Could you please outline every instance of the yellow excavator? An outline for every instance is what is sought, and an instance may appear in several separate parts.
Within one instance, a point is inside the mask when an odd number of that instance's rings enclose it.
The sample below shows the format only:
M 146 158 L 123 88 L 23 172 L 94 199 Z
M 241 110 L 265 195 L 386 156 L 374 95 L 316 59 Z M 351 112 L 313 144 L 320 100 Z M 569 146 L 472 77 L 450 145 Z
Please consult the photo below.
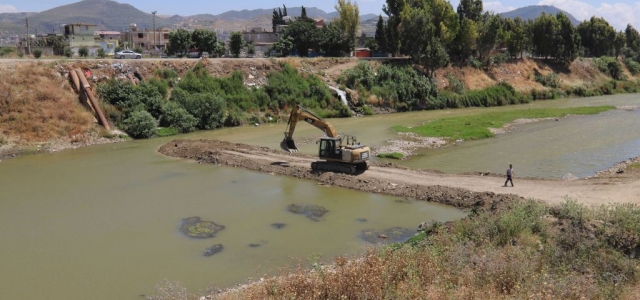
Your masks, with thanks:
M 298 121 L 304 121 L 325 132 L 326 136 L 319 139 L 319 157 L 321 161 L 312 162 L 311 166 L 313 170 L 328 171 L 353 174 L 367 170 L 369 166 L 370 150 L 369 146 L 360 145 L 354 136 L 344 136 L 345 144 L 343 144 L 343 137 L 340 137 L 331 124 L 297 104 L 292 110 L 289 118 L 286 130 L 284 133 L 284 138 L 280 145 L 283 150 L 289 152 L 297 152 L 298 150 L 293 139 L 293 135 Z

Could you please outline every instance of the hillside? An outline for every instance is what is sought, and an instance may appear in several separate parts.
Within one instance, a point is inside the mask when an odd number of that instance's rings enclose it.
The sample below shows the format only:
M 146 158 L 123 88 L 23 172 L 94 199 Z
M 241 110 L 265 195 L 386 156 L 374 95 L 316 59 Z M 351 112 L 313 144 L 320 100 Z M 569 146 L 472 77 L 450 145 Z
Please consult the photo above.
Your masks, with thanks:
M 134 23 L 143 29 L 153 27 L 153 15 L 149 12 L 144 12 L 131 5 L 109 0 L 85 0 L 58 7 L 38 13 L 0 13 L 0 33 L 21 33 L 24 29 L 25 18 L 29 17 L 30 28 L 35 32 L 59 32 L 61 24 L 76 23 L 89 23 L 98 25 L 98 29 L 107 30 L 125 31 L 130 24 Z M 227 31 L 240 30 L 253 27 L 261 27 L 270 28 L 273 8 L 265 9 L 244 10 L 238 11 L 229 11 L 216 15 L 206 13 L 190 16 L 184 16 L 174 15 L 169 17 L 163 16 L 156 16 L 156 27 L 171 26 L 184 26 L 194 24 L 207 28 L 220 29 Z M 331 20 L 337 16 L 336 12 L 329 13 L 314 7 L 309 7 L 305 9 L 309 17 Z M 286 8 L 289 16 L 296 17 L 301 15 L 301 7 Z M 373 14 L 361 15 L 361 20 L 365 21 L 378 16 Z
M 533 5 L 516 9 L 512 11 L 502 13 L 498 14 L 505 18 L 509 18 L 514 19 L 518 17 L 524 20 L 533 20 L 543 13 L 554 15 L 556 15 L 559 11 L 568 16 L 573 25 L 578 25 L 580 22 L 573 16 L 567 12 L 552 6 L 544 5 Z

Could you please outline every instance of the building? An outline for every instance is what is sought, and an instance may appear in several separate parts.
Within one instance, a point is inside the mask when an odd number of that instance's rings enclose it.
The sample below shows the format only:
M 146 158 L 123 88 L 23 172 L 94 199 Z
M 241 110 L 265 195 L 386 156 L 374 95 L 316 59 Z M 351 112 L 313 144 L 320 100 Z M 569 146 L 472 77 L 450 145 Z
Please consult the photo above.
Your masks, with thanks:
M 64 35 L 67 40 L 69 45 L 72 49 L 77 48 L 84 46 L 91 48 L 98 47 L 100 46 L 96 42 L 95 37 L 95 33 L 97 25 L 93 24 L 83 23 L 78 23 L 74 24 L 68 24 L 64 25 Z
M 145 50 L 162 49 L 166 49 L 169 42 L 169 37 L 170 29 L 166 28 L 161 28 L 154 30 L 146 29 L 142 30 L 135 24 L 131 24 L 126 32 L 120 36 L 125 47 L 131 49 L 139 47 Z
M 268 31 L 261 27 L 256 27 L 246 31 L 242 31 L 243 38 L 247 43 L 252 43 L 256 52 L 260 52 L 264 53 L 268 51 L 274 43 L 279 40 L 280 33 Z
M 95 31 L 94 35 L 95 39 L 101 48 L 104 50 L 105 54 L 110 56 L 115 54 L 115 50 L 120 44 L 121 33 L 117 31 Z

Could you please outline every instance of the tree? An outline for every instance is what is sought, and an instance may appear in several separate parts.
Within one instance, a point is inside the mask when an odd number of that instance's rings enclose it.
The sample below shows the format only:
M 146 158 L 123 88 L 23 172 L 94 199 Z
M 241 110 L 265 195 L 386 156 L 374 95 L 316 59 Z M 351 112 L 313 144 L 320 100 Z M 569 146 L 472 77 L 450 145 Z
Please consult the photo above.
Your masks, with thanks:
M 191 34 L 187 30 L 183 29 L 177 29 L 179 30 L 169 33 L 169 45 L 167 51 L 169 55 L 174 55 L 183 56 L 187 54 L 189 50 L 193 45 Z
M 386 50 L 394 55 L 399 54 L 400 46 L 399 34 L 400 16 L 405 5 L 406 0 L 386 0 L 386 4 L 383 7 L 383 11 L 388 17 L 386 28 L 387 48 Z
M 482 17 L 481 25 L 478 30 L 478 41 L 477 46 L 480 58 L 483 58 L 489 55 L 490 52 L 494 49 L 496 44 L 498 40 L 499 33 L 501 30 L 501 20 L 500 16 L 490 13 L 485 13 Z
M 375 40 L 377 45 L 378 51 L 384 52 L 388 52 L 387 37 L 387 30 L 386 32 L 384 21 L 381 15 L 379 15 L 379 17 L 378 21 L 376 25 Z
M 349 41 L 346 36 L 342 28 L 336 24 L 332 22 L 321 29 L 320 34 L 319 44 L 320 48 L 324 50 L 328 56 L 339 56 L 343 53 L 349 52 Z
M 222 57 L 224 54 L 225 56 L 226 50 L 225 43 L 221 41 L 218 41 L 212 53 L 210 53 L 211 56 L 216 57 Z
M 200 57 L 203 52 L 207 52 L 211 54 L 214 53 L 217 45 L 217 37 L 215 32 L 210 30 L 200 29 L 196 29 L 191 33 L 191 37 L 193 44 L 198 50 Z
M 102 58 L 103 58 L 107 55 L 106 54 L 103 48 L 99 48 L 96 53 L 97 57 Z
M 602 18 L 598 18 L 594 16 L 589 20 L 584 21 L 578 25 L 577 29 L 582 41 L 582 44 L 588 55 L 595 57 L 610 55 L 612 55 L 614 51 L 614 46 L 616 31 L 607 21 Z
M 288 56 L 292 50 L 294 46 L 293 43 L 293 38 L 288 36 L 280 39 L 275 43 L 272 46 L 272 50 L 278 53 L 282 56 Z
M 285 23 L 283 16 L 287 16 L 286 8 L 283 4 L 284 10 L 284 15 L 280 8 L 279 7 L 277 12 L 275 8 L 274 8 L 273 12 L 272 21 L 273 32 L 276 32 L 278 24 L 279 25 L 286 25 L 286 21 Z
M 519 54 L 522 59 L 522 54 L 525 49 L 527 49 L 528 41 L 527 30 L 524 23 L 520 17 L 513 19 L 505 19 L 505 29 L 506 37 L 505 42 L 508 51 L 512 57 L 517 57 Z
M 555 16 L 558 23 L 558 32 L 556 36 L 556 60 L 568 65 L 577 58 L 580 45 L 580 36 L 568 17 L 560 12 Z
M 620 55 L 625 45 L 626 39 L 625 33 L 622 31 L 616 33 L 614 40 L 614 46 L 613 44 L 614 50 L 614 54 L 616 58 Z
M 65 47 L 64 50 L 63 54 L 68 58 L 71 58 L 74 54 L 70 47 Z
M 533 38 L 532 36 L 532 41 L 538 55 L 542 56 L 546 59 L 551 56 L 555 56 L 556 52 L 556 41 L 557 43 L 556 35 L 559 30 L 559 24 L 555 16 L 547 14 L 543 12 L 539 17 L 535 19 L 532 30 Z
M 482 0 L 461 0 L 458 6 L 457 11 L 460 20 L 465 18 L 473 21 L 477 23 L 481 18 L 483 11 L 483 4 Z
M 233 57 L 238 58 L 243 47 L 245 43 L 241 33 L 239 32 L 232 32 L 230 38 L 229 45 L 231 53 Z
M 296 20 L 289 25 L 284 33 L 284 37 L 291 37 L 293 41 L 293 47 L 297 50 L 299 55 L 303 57 L 308 56 L 309 50 L 318 46 L 318 33 L 319 29 L 315 25 L 314 23 L 307 20 Z
M 33 52 L 33 54 L 34 58 L 39 59 L 42 55 L 42 50 L 39 49 L 35 49 Z
M 461 20 L 459 32 L 456 39 L 454 43 L 457 47 L 457 51 L 459 55 L 461 55 L 463 59 L 467 59 L 469 57 L 474 53 L 476 45 L 477 40 L 479 35 L 477 26 L 475 22 L 471 19 L 465 17 Z
M 51 37 L 47 38 L 47 46 L 48 46 L 52 47 L 55 54 L 60 55 L 64 54 L 64 49 L 66 45 L 66 43 L 63 36 L 53 36 L 55 37 Z
M 640 51 L 640 33 L 630 24 L 628 24 L 625 30 L 626 44 L 628 48 L 629 48 L 636 53 Z
M 403 10 L 401 17 L 401 25 L 400 36 L 403 43 L 403 52 L 409 54 L 413 63 L 417 64 L 423 67 L 427 76 L 432 79 L 436 69 L 446 66 L 449 60 L 441 40 L 437 35 L 433 15 L 426 9 L 420 8 L 408 7 Z
M 349 51 L 353 50 L 355 47 L 356 34 L 360 23 L 360 17 L 358 4 L 354 1 L 352 4 L 351 0 L 337 0 L 337 4 L 334 6 L 339 15 L 337 19 L 334 20 L 338 26 L 342 28 L 346 35 L 349 41 Z
M 83 46 L 78 49 L 78 55 L 81 57 L 87 57 L 89 53 L 89 50 L 87 46 Z
M 303 5 L 301 9 L 301 14 L 300 18 L 303 19 L 308 19 L 307 12 L 306 13 L 306 9 Z

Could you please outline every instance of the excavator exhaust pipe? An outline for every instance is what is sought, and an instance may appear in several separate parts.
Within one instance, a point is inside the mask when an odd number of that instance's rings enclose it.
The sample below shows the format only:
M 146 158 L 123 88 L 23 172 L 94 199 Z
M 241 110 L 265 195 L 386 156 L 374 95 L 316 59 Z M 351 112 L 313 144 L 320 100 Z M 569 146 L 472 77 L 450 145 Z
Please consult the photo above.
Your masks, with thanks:
M 298 152 L 298 148 L 297 148 L 293 139 L 287 139 L 285 138 L 280 144 L 281 149 L 287 152 Z

